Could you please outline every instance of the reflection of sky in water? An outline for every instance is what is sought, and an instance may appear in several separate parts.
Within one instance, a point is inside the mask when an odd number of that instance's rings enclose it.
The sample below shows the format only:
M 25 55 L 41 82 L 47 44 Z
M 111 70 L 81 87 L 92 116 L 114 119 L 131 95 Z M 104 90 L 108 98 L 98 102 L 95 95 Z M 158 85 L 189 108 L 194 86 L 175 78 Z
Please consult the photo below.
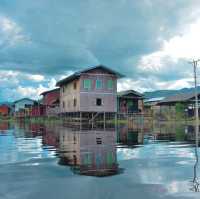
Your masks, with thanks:
M 194 159 L 194 152 L 193 148 L 186 147 L 189 145 L 181 145 L 181 144 L 176 146 L 165 143 L 158 143 L 154 144 L 144 145 L 143 147 L 133 148 L 135 149 L 128 148 L 130 149 L 124 148 L 118 148 L 118 159 L 120 160 L 136 158 L 142 158 L 149 159 L 163 157 L 167 158 L 167 157 L 171 158 L 172 157 L 185 157 L 189 158 Z
M 174 143 L 158 143 L 151 144 L 145 145 L 143 147 L 139 147 L 134 149 L 118 148 L 117 153 L 119 163 L 126 165 L 126 172 L 133 177 L 135 183 L 148 184 L 159 184 L 163 185 L 169 194 L 174 194 L 179 193 L 188 192 L 192 186 L 193 173 L 193 169 L 195 161 L 195 157 L 194 148 L 190 145 L 178 143 L 177 145 Z M 198 176 L 199 175 L 199 171 L 197 171 Z
M 12 192 L 8 191 L 6 195 L 17 195 L 19 199 L 30 198 L 26 190 L 32 190 L 41 194 L 41 197 L 36 196 L 32 192 L 34 198 L 55 198 L 54 189 L 59 190 L 57 194 L 63 194 L 63 198 L 83 198 L 85 199 L 93 196 L 93 198 L 112 198 L 116 199 L 125 197 L 126 198 L 148 198 L 152 199 L 159 198 L 199 198 L 199 193 L 196 194 L 191 191 L 194 173 L 195 155 L 194 148 L 190 144 L 178 142 L 150 142 L 142 146 L 142 145 L 135 148 L 128 148 L 124 147 L 117 148 L 117 160 L 120 168 L 124 168 L 124 172 L 119 175 L 103 178 L 96 178 L 92 177 L 75 175 L 70 171 L 70 167 L 58 165 L 56 155 L 55 148 L 47 145 L 43 146 L 43 136 L 38 136 L 25 138 L 23 130 L 8 130 L 7 133 L 0 133 L 0 175 L 5 183 L 0 189 L 0 198 L 2 193 L 9 189 L 7 185 L 12 185 Z M 199 168 L 197 168 L 197 176 L 200 176 Z M 25 187 L 18 192 L 19 187 Z M 82 190 L 79 196 L 77 190 Z M 96 158 L 99 162 L 99 157 Z
M 45 158 L 54 157 L 56 153 L 52 150 L 48 150 L 44 148 L 43 149 L 42 141 L 42 137 L 26 138 L 20 137 L 16 137 L 13 135 L 13 131 L 10 131 L 6 134 L 0 134 L 0 155 L 1 153 L 0 160 L 0 164 L 22 162 L 33 159 L 34 158 Z

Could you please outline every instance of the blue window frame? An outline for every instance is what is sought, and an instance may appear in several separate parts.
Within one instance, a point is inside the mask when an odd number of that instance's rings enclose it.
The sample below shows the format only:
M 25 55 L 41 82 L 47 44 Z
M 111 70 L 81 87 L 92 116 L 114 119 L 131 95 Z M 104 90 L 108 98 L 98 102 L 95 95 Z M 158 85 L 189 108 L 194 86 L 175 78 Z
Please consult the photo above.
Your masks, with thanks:
M 113 80 L 108 80 L 107 85 L 108 90 L 109 89 L 113 89 Z
M 84 82 L 83 83 L 84 89 L 91 89 L 92 81 L 89 79 L 84 79 Z
M 103 85 L 102 84 L 102 80 L 97 79 L 96 82 L 96 89 L 102 89 Z

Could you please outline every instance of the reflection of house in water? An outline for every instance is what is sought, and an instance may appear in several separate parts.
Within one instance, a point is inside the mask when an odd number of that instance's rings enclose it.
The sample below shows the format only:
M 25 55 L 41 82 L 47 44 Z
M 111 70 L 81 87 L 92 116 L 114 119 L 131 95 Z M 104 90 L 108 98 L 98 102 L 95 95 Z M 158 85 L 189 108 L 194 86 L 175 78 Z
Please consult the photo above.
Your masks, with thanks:
M 196 136 L 195 130 L 195 126 L 193 125 L 189 125 L 185 126 L 185 131 L 186 139 L 189 141 L 195 142 Z M 200 131 L 199 132 L 199 139 L 200 137 Z M 199 125 L 199 130 L 200 130 L 200 126 Z
M 124 126 L 119 126 L 117 133 L 117 141 L 119 144 L 126 145 L 133 145 L 142 144 L 144 139 L 144 136 L 143 131 L 139 131 L 138 129 L 129 128 L 128 125 L 122 125 Z
M 59 136 L 60 136 L 59 141 L 60 159 L 59 164 L 67 165 L 71 166 L 72 170 L 76 173 L 84 175 L 97 176 L 106 176 L 113 175 L 118 173 L 118 166 L 117 161 L 116 150 L 115 146 L 116 136 L 115 131 L 88 130 L 80 131 L 76 131 L 72 129 L 68 128 L 61 128 Z
M 0 132 L 3 132 L 9 129 L 10 126 L 8 122 L 6 121 L 2 121 L 4 122 L 0 122 Z
M 51 126 L 53 125 L 43 125 L 41 129 L 42 131 L 42 136 L 43 134 L 42 139 L 43 139 L 42 141 L 44 146 L 52 146 L 56 148 L 58 148 L 59 144 L 59 128 L 55 125 Z
M 185 139 L 184 136 L 184 127 L 183 125 L 179 125 L 175 123 L 154 123 L 153 129 L 153 133 L 155 137 L 156 140 L 160 140 L 175 141 L 183 141 Z

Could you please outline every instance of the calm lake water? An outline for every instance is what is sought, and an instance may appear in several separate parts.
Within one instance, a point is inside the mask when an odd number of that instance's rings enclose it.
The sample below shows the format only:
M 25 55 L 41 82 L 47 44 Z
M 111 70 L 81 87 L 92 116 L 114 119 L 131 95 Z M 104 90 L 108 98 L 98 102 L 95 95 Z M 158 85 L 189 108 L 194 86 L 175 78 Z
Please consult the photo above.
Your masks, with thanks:
M 21 122 L 15 123 L 9 123 L 5 122 L 0 124 L 0 199 L 7 199 L 87 199 L 135 199 L 177 198 L 199 198 L 199 179 L 200 175 L 198 159 L 199 150 L 195 146 L 195 138 L 194 127 L 190 125 L 178 125 L 177 123 L 165 124 L 158 124 L 138 129 L 134 129 L 129 125 L 122 125 L 117 127 L 109 126 L 105 128 L 102 126 L 87 127 L 83 125 L 72 126 L 49 124 L 34 124 Z

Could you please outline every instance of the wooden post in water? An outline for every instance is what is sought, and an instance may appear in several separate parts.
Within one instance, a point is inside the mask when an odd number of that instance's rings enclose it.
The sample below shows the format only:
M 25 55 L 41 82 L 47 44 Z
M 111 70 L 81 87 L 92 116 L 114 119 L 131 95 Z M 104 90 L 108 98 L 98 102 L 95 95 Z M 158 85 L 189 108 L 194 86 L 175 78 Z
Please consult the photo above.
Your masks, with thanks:
M 80 112 L 80 119 L 79 117 L 80 121 L 80 130 L 82 130 L 82 112 Z
M 195 138 L 196 142 L 196 147 L 198 147 L 199 141 L 199 135 L 198 137 L 199 131 L 199 119 L 198 104 L 198 96 L 197 81 L 197 65 L 200 60 L 199 58 L 198 60 L 194 60 L 190 62 L 189 63 L 193 65 L 194 73 L 194 84 L 195 100 L 195 130 L 196 140 Z
M 106 127 L 106 114 L 104 110 L 103 116 L 104 118 L 103 117 L 104 121 L 104 131 Z
M 194 74 L 194 79 L 195 95 L 195 128 L 196 140 L 195 138 L 196 142 L 196 146 L 198 147 L 199 139 L 199 135 L 198 137 L 199 131 L 199 119 L 198 104 L 198 97 L 197 82 L 197 65 L 199 60 L 195 61 L 196 60 L 193 60 Z
M 199 60 L 195 61 L 193 61 L 194 71 L 194 78 L 195 94 L 195 132 L 196 136 L 195 139 L 196 143 L 195 148 L 195 153 L 196 161 L 194 166 L 194 170 L 193 185 L 193 189 L 195 192 L 199 192 L 199 184 L 197 174 L 197 169 L 199 160 L 198 153 L 199 137 L 199 120 L 198 103 L 198 97 L 197 80 L 197 66 Z

